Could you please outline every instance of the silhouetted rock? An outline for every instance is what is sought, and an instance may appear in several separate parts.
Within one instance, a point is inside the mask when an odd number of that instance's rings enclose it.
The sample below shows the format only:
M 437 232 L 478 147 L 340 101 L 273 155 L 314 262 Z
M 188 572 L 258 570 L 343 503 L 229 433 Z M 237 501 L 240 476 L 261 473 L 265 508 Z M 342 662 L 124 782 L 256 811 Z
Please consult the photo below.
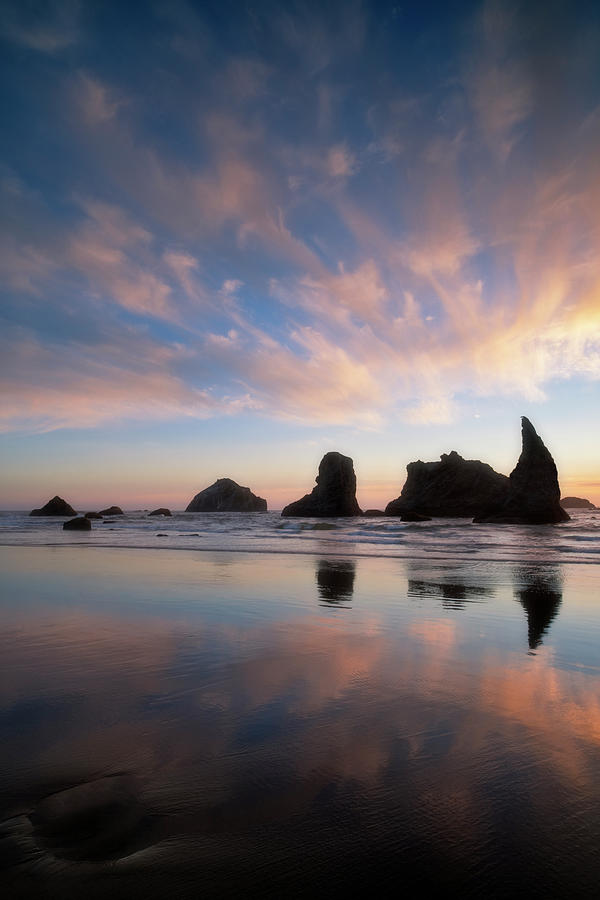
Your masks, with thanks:
M 112 506 L 100 511 L 99 514 L 101 516 L 113 516 L 124 515 L 123 510 L 118 506 Z
M 321 460 L 315 486 L 311 493 L 285 507 L 281 516 L 300 517 L 342 517 L 362 515 L 356 499 L 356 479 L 352 459 L 337 452 L 328 452 Z
M 583 498 L 571 497 L 566 497 L 561 499 L 560 504 L 564 509 L 571 509 L 569 508 L 580 509 L 594 510 L 598 508 L 588 500 Z
M 76 516 L 77 512 L 63 499 L 57 495 L 56 495 L 41 508 L 32 510 L 29 515 L 32 516 L 61 516 L 65 517 L 70 516 Z
M 377 517 L 384 516 L 385 514 L 384 510 L 374 509 L 368 509 L 363 511 L 362 515 L 366 517 Z
M 100 513 L 92 511 L 93 512 L 87 512 L 85 513 L 85 517 L 89 519 L 100 519 L 104 518 L 100 514 Z
M 506 499 L 509 481 L 507 477 L 494 471 L 491 466 L 476 460 L 465 460 L 455 450 L 447 454 L 442 454 L 439 462 L 412 462 L 407 465 L 407 478 L 400 496 L 388 504 L 385 511 L 386 516 L 402 516 L 405 521 L 416 521 L 406 516 L 417 514 L 428 517 L 464 517 L 473 518 Z
M 171 511 L 166 508 L 158 508 L 148 513 L 149 516 L 160 516 L 171 517 L 172 515 Z
M 242 487 L 230 478 L 221 478 L 209 487 L 197 494 L 187 506 L 186 512 L 262 512 L 267 511 L 267 501 L 257 496 L 247 487 Z
M 507 496 L 504 502 L 495 507 L 491 505 L 489 511 L 476 518 L 476 521 L 504 524 L 546 524 L 557 523 L 569 520 L 569 514 L 560 506 L 560 491 L 556 466 L 552 457 L 531 423 L 526 417 L 522 417 L 522 451 L 517 464 L 510 476 Z
M 431 517 L 411 511 L 410 512 L 406 512 L 401 515 L 401 521 L 406 522 L 410 522 L 431 521 Z
M 84 516 L 82 516 L 66 521 L 63 525 L 63 530 L 90 531 L 92 527 L 90 519 Z

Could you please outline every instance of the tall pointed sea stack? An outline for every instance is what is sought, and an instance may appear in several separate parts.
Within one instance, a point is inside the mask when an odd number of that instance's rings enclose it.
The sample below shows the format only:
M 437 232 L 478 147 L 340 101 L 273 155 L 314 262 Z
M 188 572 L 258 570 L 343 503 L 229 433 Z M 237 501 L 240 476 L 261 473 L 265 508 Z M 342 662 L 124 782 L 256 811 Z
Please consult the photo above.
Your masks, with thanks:
M 517 464 L 509 479 L 508 496 L 499 508 L 479 517 L 474 521 L 483 522 L 517 524 L 550 524 L 566 521 L 571 518 L 560 505 L 560 490 L 556 465 L 551 455 L 531 423 L 526 417 L 522 417 L 522 451 Z
M 352 459 L 337 452 L 327 452 L 321 460 L 315 486 L 311 493 L 285 507 L 281 516 L 292 517 L 344 517 L 362 515 L 356 499 L 356 479 Z

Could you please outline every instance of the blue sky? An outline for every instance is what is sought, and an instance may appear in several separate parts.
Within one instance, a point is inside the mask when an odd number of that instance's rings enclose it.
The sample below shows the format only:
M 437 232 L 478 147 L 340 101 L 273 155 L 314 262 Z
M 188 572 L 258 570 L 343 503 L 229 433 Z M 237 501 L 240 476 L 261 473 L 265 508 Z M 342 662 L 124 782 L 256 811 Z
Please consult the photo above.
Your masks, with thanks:
M 557 458 L 564 492 L 600 498 L 600 390 L 600 13 L 595 3 L 226 3 L 2 3 L 2 231 L 0 240 L 2 396 L 0 451 L 3 507 L 34 506 L 58 491 L 77 504 L 182 505 L 218 476 L 231 475 L 279 507 L 310 487 L 322 452 L 337 448 L 355 459 L 362 505 L 382 505 L 400 492 L 406 463 L 454 449 L 509 473 L 519 452 L 519 415 L 529 415 Z

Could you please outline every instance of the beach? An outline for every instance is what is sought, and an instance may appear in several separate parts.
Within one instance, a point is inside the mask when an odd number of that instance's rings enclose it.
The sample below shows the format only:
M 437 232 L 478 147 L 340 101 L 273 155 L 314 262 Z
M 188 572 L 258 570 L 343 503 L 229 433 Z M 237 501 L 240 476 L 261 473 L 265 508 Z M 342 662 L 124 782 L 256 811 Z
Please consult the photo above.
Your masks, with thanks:
M 478 549 L 464 523 L 462 553 L 432 549 L 422 531 L 421 554 L 403 555 L 403 542 L 344 541 L 333 531 L 301 532 L 257 553 L 242 515 L 233 548 L 172 549 L 164 544 L 181 524 L 151 524 L 158 549 L 135 545 L 142 527 L 111 523 L 113 546 L 94 545 L 95 533 L 65 541 L 55 521 L 41 537 L 13 539 L 7 528 L 0 551 L 2 576 L 0 804 L 2 868 L 0 887 L 11 897 L 307 896 L 336 890 L 385 891 L 454 888 L 464 896 L 595 896 L 599 879 L 600 671 L 600 572 L 587 555 L 568 551 L 570 525 L 546 529 L 536 557 L 506 529 L 495 551 Z M 360 525 L 340 522 L 340 532 Z

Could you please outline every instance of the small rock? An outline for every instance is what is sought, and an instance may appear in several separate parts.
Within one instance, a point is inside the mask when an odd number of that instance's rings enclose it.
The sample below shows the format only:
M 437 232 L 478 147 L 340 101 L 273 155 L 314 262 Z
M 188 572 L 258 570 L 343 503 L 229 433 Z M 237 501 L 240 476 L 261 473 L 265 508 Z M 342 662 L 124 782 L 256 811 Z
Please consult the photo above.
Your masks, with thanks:
M 83 516 L 66 521 L 63 525 L 63 529 L 67 530 L 90 531 L 92 527 L 90 519 Z
M 99 515 L 102 516 L 111 516 L 124 515 L 123 510 L 118 506 L 112 506 L 103 510 L 100 510 Z
M 172 515 L 171 511 L 166 508 L 158 508 L 148 513 L 149 516 L 160 516 L 171 517 Z

